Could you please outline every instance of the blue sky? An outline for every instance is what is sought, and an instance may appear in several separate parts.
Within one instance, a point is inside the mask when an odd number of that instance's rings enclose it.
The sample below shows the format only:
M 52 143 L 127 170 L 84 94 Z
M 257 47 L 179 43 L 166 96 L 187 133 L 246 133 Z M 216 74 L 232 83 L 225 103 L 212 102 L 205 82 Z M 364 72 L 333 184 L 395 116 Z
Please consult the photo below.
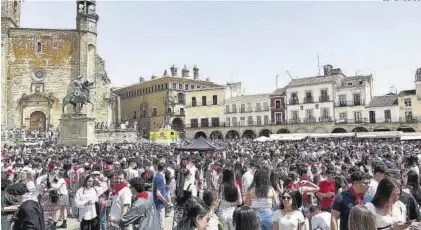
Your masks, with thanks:
M 373 74 L 376 94 L 388 93 L 392 84 L 399 90 L 414 88 L 414 77 L 416 68 L 421 67 L 421 4 L 416 2 L 222 2 L 190 2 L 98 1 L 97 10 L 100 17 L 98 28 L 98 52 L 106 61 L 106 68 L 114 86 L 127 85 L 138 81 L 139 76 L 149 77 L 154 74 L 160 75 L 174 63 L 180 70 L 185 63 L 191 69 L 195 63 L 199 68 L 202 78 L 208 77 L 213 81 L 221 84 L 230 81 L 241 81 L 247 93 L 262 93 L 275 91 L 275 76 L 280 73 L 279 86 L 286 85 L 290 79 L 286 73 L 286 69 L 295 77 L 314 76 L 318 74 L 317 56 L 318 51 L 321 65 L 328 64 L 341 68 L 346 75 L 354 75 L 357 71 L 362 74 Z M 25 0 L 22 7 L 22 27 L 59 28 L 75 28 L 76 8 L 76 1 L 44 1 Z

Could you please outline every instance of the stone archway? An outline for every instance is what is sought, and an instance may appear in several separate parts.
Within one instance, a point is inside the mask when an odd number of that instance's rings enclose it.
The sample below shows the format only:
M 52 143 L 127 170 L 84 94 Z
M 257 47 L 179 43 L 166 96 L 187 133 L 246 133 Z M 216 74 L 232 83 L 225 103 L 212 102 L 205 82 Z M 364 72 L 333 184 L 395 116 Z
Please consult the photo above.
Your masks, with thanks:
M 222 133 L 220 131 L 216 130 L 214 132 L 213 130 L 210 134 L 210 138 L 213 139 L 222 139 L 224 138 Z
M 287 129 L 279 129 L 276 133 L 278 134 L 289 133 L 291 132 Z
M 29 130 L 33 131 L 37 130 L 38 131 L 45 131 L 46 129 L 46 116 L 43 112 L 39 111 L 34 111 L 30 116 L 30 125 Z
M 398 128 L 397 131 L 408 132 L 416 132 L 416 131 L 413 127 L 407 126 L 402 126 Z
M 206 133 L 203 132 L 203 131 L 199 131 L 195 133 L 194 138 L 195 139 L 200 138 L 198 137 L 202 137 L 206 139 L 207 139 L 207 137 Z
M 254 131 L 250 130 L 245 130 L 242 135 L 243 138 L 249 138 L 253 139 L 256 138 L 256 133 L 255 135 Z
M 312 133 L 328 133 L 328 129 L 327 131 L 326 128 L 322 127 L 318 127 L 314 129 Z
M 353 129 L 352 132 L 369 132 L 366 128 L 362 127 L 357 127 Z
M 340 127 L 337 127 L 333 129 L 331 133 L 347 133 L 347 132 L 344 128 Z
M 267 129 L 264 129 L 260 131 L 258 136 L 260 137 L 261 136 L 269 137 L 272 132 L 271 131 Z
M 174 118 L 172 122 L 171 123 L 171 128 L 176 131 L 180 133 L 184 132 L 184 125 L 182 119 L 178 118 Z
M 235 130 L 231 130 L 227 132 L 225 136 L 227 139 L 239 138 L 240 137 L 239 133 Z
M 376 126 L 373 130 L 373 132 L 380 132 L 391 131 L 391 129 L 387 127 L 381 126 L 377 127 Z
M 308 131 L 304 128 L 299 128 L 295 130 L 295 133 L 308 133 Z

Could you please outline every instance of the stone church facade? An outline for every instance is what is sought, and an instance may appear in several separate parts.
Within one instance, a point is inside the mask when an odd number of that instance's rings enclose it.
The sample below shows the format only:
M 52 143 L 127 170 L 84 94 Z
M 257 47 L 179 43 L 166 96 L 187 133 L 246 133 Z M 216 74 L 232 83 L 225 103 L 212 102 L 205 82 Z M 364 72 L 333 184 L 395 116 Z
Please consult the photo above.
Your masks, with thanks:
M 86 106 L 83 111 L 89 115 L 95 117 L 95 122 L 111 123 L 113 98 L 110 88 L 110 81 L 105 70 L 105 62 L 97 53 L 97 23 L 99 18 L 95 11 L 96 7 L 96 2 L 92 0 L 78 1 L 74 3 L 77 11 L 76 29 L 58 29 L 24 28 L 20 27 L 20 15 L 22 2 L 18 0 L 12 1 L 1 0 L 1 35 L 2 49 L 1 82 L 1 124 L 3 129 L 20 128 L 31 130 L 44 130 L 60 128 L 60 119 L 62 115 L 62 99 L 66 96 L 70 82 L 79 75 L 90 82 L 94 82 L 94 88 L 91 92 L 91 101 L 93 105 Z M 65 111 L 70 111 L 74 108 L 70 105 L 65 108 Z

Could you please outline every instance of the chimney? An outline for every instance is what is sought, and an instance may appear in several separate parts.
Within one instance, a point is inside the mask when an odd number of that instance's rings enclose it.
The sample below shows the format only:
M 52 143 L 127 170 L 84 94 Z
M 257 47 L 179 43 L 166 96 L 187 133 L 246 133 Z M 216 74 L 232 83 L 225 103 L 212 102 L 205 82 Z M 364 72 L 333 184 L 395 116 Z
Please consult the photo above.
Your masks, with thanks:
M 331 70 L 332 72 L 333 66 L 329 64 L 324 66 L 323 65 L 324 71 L 324 76 L 330 76 L 331 74 Z
M 153 75 L 151 77 L 152 81 L 153 80 L 157 78 L 157 76 Z
M 418 68 L 416 71 L 415 77 L 415 81 L 418 81 L 416 82 L 421 81 L 421 68 Z
M 193 76 L 194 80 L 198 80 L 199 78 L 199 68 L 197 68 L 196 64 L 193 69 Z
M 189 72 L 190 72 L 187 68 L 185 64 L 184 67 L 182 70 L 182 77 L 184 78 L 188 78 L 189 76 Z
M 176 77 L 177 75 L 177 73 L 178 69 L 174 66 L 176 65 L 172 65 L 171 69 L 170 67 L 171 75 L 171 76 Z
M 206 79 L 207 82 L 210 82 L 210 78 L 208 76 Z
M 141 82 L 141 83 L 145 81 L 145 78 L 141 76 L 139 78 L 139 82 Z

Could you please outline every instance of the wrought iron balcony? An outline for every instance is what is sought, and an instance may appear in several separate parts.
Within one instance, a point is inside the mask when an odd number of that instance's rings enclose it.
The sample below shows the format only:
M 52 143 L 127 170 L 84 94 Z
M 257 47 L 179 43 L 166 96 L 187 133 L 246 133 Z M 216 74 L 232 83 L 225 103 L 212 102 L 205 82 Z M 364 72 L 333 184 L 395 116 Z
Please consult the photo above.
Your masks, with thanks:
M 335 102 L 335 107 L 347 107 L 360 106 L 364 106 L 364 101 L 362 100 L 358 101 L 343 101 Z
M 309 124 L 316 123 L 317 121 L 318 120 L 314 117 L 306 117 L 305 119 L 304 117 L 304 122 L 302 123 Z
M 323 95 L 325 96 L 320 96 L 319 98 L 319 102 L 329 102 L 330 100 L 330 99 L 329 95 Z
M 367 123 L 368 121 L 368 119 L 366 118 L 360 118 L 358 119 L 337 119 L 336 122 L 338 124 L 356 124 Z
M 301 123 L 301 119 L 299 118 L 292 118 L 294 119 L 289 119 L 288 123 L 291 124 L 300 124 Z
M 314 98 L 312 97 L 305 97 L 304 99 L 304 103 L 314 103 Z
M 289 105 L 298 105 L 299 104 L 299 100 L 297 99 L 290 99 L 289 101 Z
M 333 122 L 333 121 L 332 117 L 319 117 L 319 122 Z

